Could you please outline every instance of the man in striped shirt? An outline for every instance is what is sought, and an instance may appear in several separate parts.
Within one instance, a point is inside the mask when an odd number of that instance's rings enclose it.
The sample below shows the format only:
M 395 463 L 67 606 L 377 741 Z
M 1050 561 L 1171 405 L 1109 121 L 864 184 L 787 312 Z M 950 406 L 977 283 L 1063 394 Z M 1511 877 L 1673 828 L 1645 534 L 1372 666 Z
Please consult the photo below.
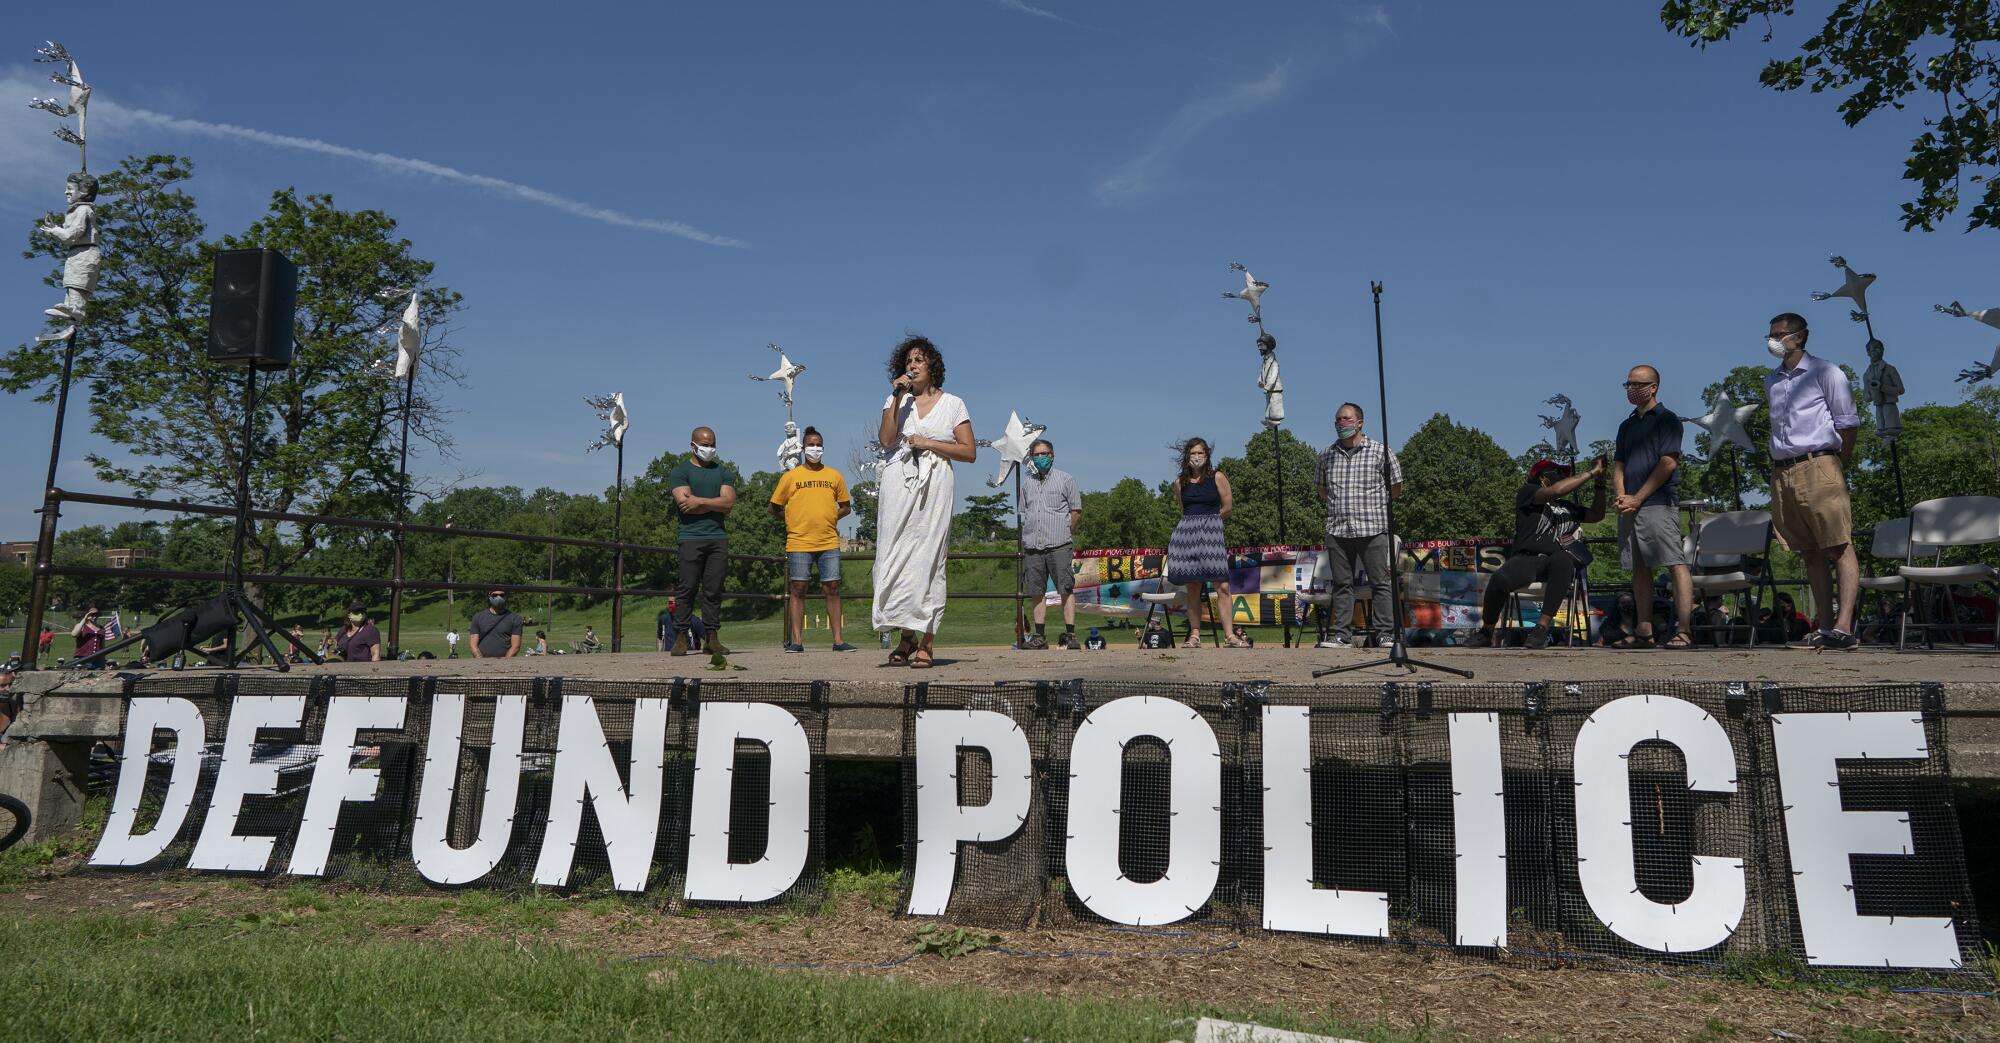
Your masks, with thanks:
M 1391 449 L 1363 434 L 1363 410 L 1351 401 L 1340 406 L 1336 416 L 1337 441 L 1321 454 L 1316 468 L 1316 492 L 1327 507 L 1326 540 L 1331 596 L 1332 632 L 1319 648 L 1352 648 L 1355 570 L 1362 568 L 1372 589 L 1368 625 L 1376 643 L 1386 647 L 1395 628 L 1389 574 L 1392 563 L 1388 518 L 1389 500 L 1402 492 L 1403 475 L 1399 462 Z

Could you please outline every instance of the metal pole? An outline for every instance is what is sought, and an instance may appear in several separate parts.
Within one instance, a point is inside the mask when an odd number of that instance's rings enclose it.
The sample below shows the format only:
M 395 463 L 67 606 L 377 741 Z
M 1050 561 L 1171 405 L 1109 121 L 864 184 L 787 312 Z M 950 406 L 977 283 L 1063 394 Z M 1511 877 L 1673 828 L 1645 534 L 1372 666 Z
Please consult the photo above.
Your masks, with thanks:
M 256 366 L 247 363 L 244 367 L 243 420 L 243 438 L 239 460 L 236 495 L 236 516 L 229 562 L 223 586 L 225 594 L 242 590 L 244 547 L 251 524 L 250 471 L 255 435 L 254 415 L 256 406 Z M 238 663 L 236 648 L 236 630 L 233 626 L 226 633 L 223 655 L 232 666 Z
M 1285 503 L 1283 476 L 1282 441 L 1282 427 L 1274 425 L 1271 429 L 1272 441 L 1276 463 L 1277 529 L 1277 543 L 1282 546 L 1286 544 Z M 1291 618 L 1290 612 L 1281 612 L 1284 631 L 1283 647 L 1290 648 L 1292 643 Z M 1293 597 L 1296 605 L 1296 590 Z
M 1732 442 L 1725 446 L 1729 451 L 1732 476 L 1734 508 L 1739 511 L 1744 509 L 1742 494 L 1742 485 L 1738 460 L 1739 452 Z
M 1909 514 L 1902 470 L 1900 463 L 1899 441 L 1891 441 L 1889 445 L 1896 488 L 1898 505 L 1898 516 L 1907 518 Z
M 400 654 L 400 621 L 402 610 L 404 575 L 404 525 L 408 519 L 408 499 L 409 479 L 407 467 L 411 415 L 417 371 L 413 363 L 408 374 L 403 396 L 397 497 L 398 523 L 392 535 L 392 584 L 389 623 L 388 648 L 391 659 Z
M 553 594 L 546 594 L 545 599 L 545 618 L 544 625 L 550 629 L 554 628 L 553 615 Z M 553 574 L 555 562 L 555 544 L 551 543 L 548 546 L 547 584 L 553 586 Z M 548 525 L 547 534 L 552 537 L 556 534 L 554 528 L 555 506 L 551 503 L 546 506 Z
M 40 522 L 21 660 L 27 670 L 38 668 L 39 635 L 42 628 L 50 578 L 49 569 L 53 563 L 53 544 L 60 513 L 56 482 L 69 388 L 72 379 L 76 331 L 73 326 L 64 340 L 63 359 L 57 392 L 56 407 Z
M 616 446 L 616 473 L 614 511 L 614 576 L 613 580 L 612 651 L 616 653 L 622 650 L 622 632 L 625 548 L 622 538 L 622 495 L 623 445 L 620 437 Z
M 1016 571 L 1015 581 L 1016 609 L 1016 648 L 1021 647 L 1025 643 L 1027 621 L 1025 613 L 1024 570 L 1025 549 L 1023 515 L 1022 464 L 1017 463 L 1014 468 L 1014 480 L 1016 499 L 1016 553 L 1015 557 Z M 1041 598 L 1044 592 L 1036 591 L 1036 597 Z

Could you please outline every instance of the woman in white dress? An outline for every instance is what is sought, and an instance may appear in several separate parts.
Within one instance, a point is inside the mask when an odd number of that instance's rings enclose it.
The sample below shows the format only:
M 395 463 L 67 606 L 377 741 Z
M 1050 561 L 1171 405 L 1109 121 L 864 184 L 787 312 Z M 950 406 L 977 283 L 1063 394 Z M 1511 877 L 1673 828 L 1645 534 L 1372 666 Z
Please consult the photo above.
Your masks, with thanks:
M 919 668 L 932 667 L 932 641 L 946 605 L 946 560 L 955 492 L 952 462 L 974 462 L 976 446 L 966 406 L 957 396 L 944 393 L 945 364 L 940 352 L 927 338 L 912 335 L 896 346 L 888 360 L 892 391 L 883 408 L 879 434 L 884 463 L 879 478 L 878 543 L 873 575 L 873 627 L 879 632 L 901 630 L 901 638 L 888 663 Z

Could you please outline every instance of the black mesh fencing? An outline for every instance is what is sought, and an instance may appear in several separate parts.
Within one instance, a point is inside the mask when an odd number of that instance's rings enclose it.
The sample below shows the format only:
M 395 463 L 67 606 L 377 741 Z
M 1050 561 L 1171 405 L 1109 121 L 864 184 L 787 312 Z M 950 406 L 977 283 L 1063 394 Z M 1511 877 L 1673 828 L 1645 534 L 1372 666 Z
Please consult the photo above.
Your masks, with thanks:
M 1950 780 L 1943 687 L 1919 684 L 1816 688 L 1770 684 L 1605 682 L 1502 684 L 1172 684 L 1054 681 L 906 687 L 902 715 L 904 910 L 919 891 L 920 835 L 918 715 L 936 710 L 996 714 L 1028 753 L 1026 776 L 997 780 L 1026 795 L 1021 816 L 957 844 L 948 890 L 929 892 L 948 920 L 1006 928 L 1111 924 L 1292 931 L 1464 952 L 1718 968 L 1776 960 L 1808 970 L 1894 965 L 1817 939 L 1802 896 L 1839 886 L 1844 916 L 1935 919 L 1968 969 L 1984 963 Z M 254 761 L 272 774 L 271 794 L 244 799 L 234 836 L 271 838 L 269 857 L 239 870 L 266 880 L 320 879 L 403 893 L 448 886 L 624 895 L 662 908 L 818 904 L 825 895 L 827 685 L 693 681 L 598 682 L 573 679 L 342 679 L 182 673 L 136 678 L 126 696 L 185 698 L 202 713 L 201 764 L 191 802 L 165 807 L 174 758 L 157 732 L 151 751 L 126 750 L 123 771 L 145 770 L 138 834 L 165 816 L 186 815 L 166 847 L 125 872 L 186 873 L 209 810 L 232 717 L 257 709 L 246 697 L 291 697 L 304 706 L 299 722 L 257 732 Z M 306 836 L 315 770 L 335 699 L 399 699 L 401 722 L 357 731 L 354 767 L 379 772 L 372 799 L 350 797 Z M 767 746 L 739 737 L 719 779 L 701 779 L 701 728 L 726 706 L 773 705 L 804 733 L 807 777 L 777 776 Z M 1795 867 L 1788 817 L 1877 811 L 1888 849 Z M 728 873 L 802 848 L 804 869 L 776 895 L 708 883 L 701 902 L 686 900 L 692 856 L 718 851 L 713 829 L 725 830 Z M 1869 713 L 1871 754 L 1781 770 L 1780 755 L 1814 720 Z M 605 775 L 581 798 L 569 757 L 614 766 L 619 800 L 657 782 L 659 805 L 648 852 L 629 806 L 600 821 Z M 1171 881 L 1194 897 L 1172 915 L 1112 915 L 1091 888 L 1113 871 L 1119 884 Z M 996 761 L 970 742 L 952 748 L 947 811 L 970 813 L 994 798 Z M 1273 921 L 1273 908 L 1323 908 L 1326 893 L 1354 898 L 1372 931 Z M 1119 704 L 1165 726 L 1120 733 L 1116 752 L 1090 735 Z M 727 821 L 697 820 L 695 792 L 703 786 L 727 785 Z M 1176 786 L 1193 780 L 1216 793 L 1211 806 L 1175 805 Z M 1092 828 L 1091 866 L 1070 866 L 1073 840 Z M 421 860 L 455 851 L 474 864 L 453 874 Z M 1078 788 L 1086 745 L 1093 764 L 1104 789 Z M 565 714 L 578 714 L 590 710 L 565 748 Z M 1116 831 L 1116 865 L 1106 870 L 1103 841 Z M 495 739 L 519 728 L 520 752 Z M 1604 790 L 1622 773 L 1625 793 Z

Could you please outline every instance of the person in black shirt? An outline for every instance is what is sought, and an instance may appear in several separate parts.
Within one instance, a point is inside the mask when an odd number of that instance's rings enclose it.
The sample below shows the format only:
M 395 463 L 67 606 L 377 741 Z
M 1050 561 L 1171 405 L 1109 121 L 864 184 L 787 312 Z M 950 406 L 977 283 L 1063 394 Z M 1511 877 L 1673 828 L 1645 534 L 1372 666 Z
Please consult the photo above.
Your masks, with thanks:
M 1572 476 L 1569 467 L 1546 459 L 1536 462 L 1516 496 L 1516 529 L 1509 558 L 1488 580 L 1483 600 L 1480 629 L 1468 640 L 1468 647 L 1491 647 L 1494 628 L 1501 617 L 1510 594 L 1540 580 L 1544 587 L 1540 617 L 1524 641 L 1525 648 L 1538 649 L 1547 647 L 1552 618 L 1572 591 L 1576 569 L 1588 561 L 1584 546 L 1577 540 L 1581 523 L 1599 521 L 1605 516 L 1606 490 L 1603 458 L 1598 458 L 1587 472 Z M 1593 502 L 1588 510 L 1568 497 L 1588 483 L 1594 483 Z

